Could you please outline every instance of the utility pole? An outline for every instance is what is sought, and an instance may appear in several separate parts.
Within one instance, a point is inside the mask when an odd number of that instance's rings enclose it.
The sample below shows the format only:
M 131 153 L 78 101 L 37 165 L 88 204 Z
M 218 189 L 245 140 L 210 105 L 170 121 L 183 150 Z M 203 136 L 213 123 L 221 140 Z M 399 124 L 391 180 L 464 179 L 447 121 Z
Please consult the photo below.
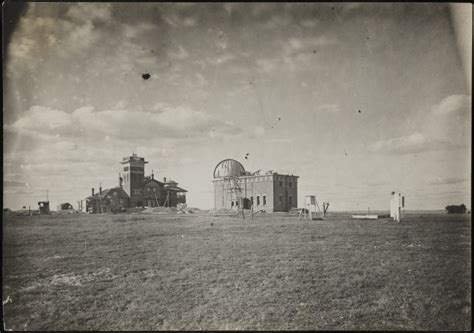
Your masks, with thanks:
M 102 200 L 101 182 L 100 181 L 99 188 L 99 197 L 100 207 L 101 213 L 103 213 Z

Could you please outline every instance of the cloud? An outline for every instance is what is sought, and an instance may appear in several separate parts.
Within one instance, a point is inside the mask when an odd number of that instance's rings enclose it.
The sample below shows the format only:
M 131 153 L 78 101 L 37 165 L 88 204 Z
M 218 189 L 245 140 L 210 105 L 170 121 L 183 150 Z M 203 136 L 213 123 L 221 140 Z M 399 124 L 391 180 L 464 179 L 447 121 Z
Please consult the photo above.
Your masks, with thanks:
M 293 141 L 293 139 L 287 138 L 273 138 L 269 139 L 264 139 L 264 142 L 267 143 L 273 144 L 278 143 L 292 143 Z
M 12 57 L 17 58 L 27 58 L 30 54 L 32 51 L 32 49 L 36 47 L 36 45 L 35 41 L 27 37 L 25 37 L 15 42 L 11 43 L 10 48 L 9 50 Z
M 449 178 L 437 178 L 430 181 L 429 182 L 430 185 L 444 185 L 457 184 L 467 182 L 467 179 L 463 178 L 447 177 Z
M 470 110 L 471 102 L 471 98 L 466 95 L 451 95 L 441 100 L 441 102 L 433 107 L 433 115 L 457 115 L 464 116 Z
M 315 19 L 305 19 L 301 21 L 300 20 L 299 24 L 304 27 L 307 28 L 313 28 L 317 26 L 319 22 L 319 20 Z
M 252 90 L 251 86 L 247 83 L 242 82 L 240 85 L 233 89 L 226 91 L 226 94 L 229 96 L 233 97 L 241 94 L 250 92 Z
M 134 14 L 126 15 L 120 4 L 86 3 L 48 4 L 30 4 L 13 35 L 9 49 L 9 61 L 7 65 L 7 74 L 19 82 L 27 75 L 34 80 L 51 76 L 51 66 L 62 72 L 52 82 L 71 75 L 67 68 L 74 72 L 76 66 L 87 60 L 87 66 L 83 66 L 83 73 L 82 77 L 99 73 L 103 76 L 120 72 L 129 72 L 135 69 L 139 71 L 149 68 L 162 69 L 171 55 L 176 59 L 186 59 L 189 54 L 178 47 L 173 49 L 173 44 L 169 42 L 168 29 L 161 16 L 162 12 L 146 11 L 146 19 L 134 20 Z M 78 75 L 62 84 L 66 87 L 75 82 Z M 147 5 L 134 7 L 131 11 L 136 10 L 143 12 Z
M 444 98 L 437 104 L 432 107 L 431 111 L 427 116 L 421 127 L 423 132 L 428 137 L 435 139 L 449 142 L 453 145 L 466 147 L 470 145 L 471 127 L 470 128 L 471 118 L 471 97 L 464 95 L 451 95 Z
M 17 188 L 9 187 L 5 187 L 3 191 L 3 194 L 6 195 L 30 195 L 35 193 L 35 191 L 31 189 L 23 188 Z
M 270 73 L 279 70 L 291 69 L 292 70 L 303 70 L 307 71 L 321 68 L 321 65 L 318 65 L 318 58 L 315 52 L 317 52 L 320 48 L 338 44 L 339 43 L 337 39 L 323 35 L 318 36 L 304 37 L 291 37 L 287 39 L 279 40 L 276 46 L 278 48 L 272 56 L 259 58 L 256 63 L 258 69 L 266 73 Z
M 181 46 L 180 44 L 176 50 L 170 50 L 169 53 L 169 57 L 172 59 L 184 60 L 188 58 L 189 58 L 189 54 L 186 50 L 182 45 Z
M 469 147 L 470 143 L 470 97 L 463 95 L 450 95 L 443 99 L 437 104 L 432 107 L 431 110 L 422 120 L 419 131 L 406 136 L 381 140 L 369 146 L 369 150 L 373 152 L 381 152 L 393 154 L 407 154 L 460 149 Z
M 27 13 L 23 16 L 11 42 L 10 54 L 13 61 L 24 59 L 33 59 L 40 56 L 57 55 L 61 57 L 65 57 L 75 53 L 84 51 L 98 42 L 102 35 L 96 27 L 99 24 L 106 24 L 111 22 L 111 4 L 86 3 L 79 3 L 75 4 L 63 4 L 67 10 L 65 14 L 61 15 L 53 9 L 55 7 L 49 7 L 50 11 L 43 11 L 42 4 L 34 4 L 29 7 Z
M 137 24 L 133 24 L 127 23 L 122 25 L 123 30 L 123 34 L 127 37 L 132 38 L 136 38 L 145 33 L 153 31 L 156 27 L 155 25 L 148 22 L 141 22 Z
M 387 185 L 389 184 L 389 182 L 385 180 L 368 180 L 365 184 L 370 187 L 377 187 Z
M 302 52 L 308 52 L 312 53 L 316 49 L 323 46 L 332 45 L 339 43 L 335 38 L 331 38 L 325 35 L 320 36 L 302 37 L 291 37 L 287 40 L 283 42 L 283 50 L 286 55 L 294 55 L 298 54 Z
M 261 126 L 257 126 L 255 127 L 253 132 L 255 136 L 260 137 L 264 135 L 265 133 L 265 129 Z
M 237 58 L 234 55 L 230 53 L 226 53 L 224 54 L 223 54 L 214 58 L 208 58 L 207 61 L 212 65 L 221 65 L 229 62 Z
M 112 15 L 111 10 L 111 4 L 103 3 L 78 3 L 71 7 L 70 7 L 66 14 L 66 16 L 80 23 L 88 22 L 93 21 L 109 21 Z
M 422 134 L 417 132 L 408 136 L 404 136 L 385 140 L 381 140 L 369 146 L 369 151 L 374 152 L 380 152 L 390 154 L 400 154 L 398 155 L 419 153 L 431 151 L 436 151 L 450 149 L 456 149 L 460 147 L 453 144 L 448 141 L 444 141 L 431 138 L 429 139 Z
M 167 13 L 167 14 L 163 16 L 163 18 L 168 25 L 174 28 L 190 28 L 195 27 L 198 23 L 196 17 L 187 16 L 182 13 Z
M 279 68 L 282 61 L 281 59 L 272 57 L 270 58 L 262 58 L 257 60 L 256 63 L 258 68 L 262 71 L 268 73 L 270 73 L 274 71 Z
M 3 184 L 4 184 L 5 187 L 21 187 L 19 188 L 28 187 L 29 185 L 29 184 L 25 182 L 22 182 L 10 180 L 4 180 Z
M 155 106 L 152 111 L 147 111 L 119 109 L 96 111 L 93 107 L 82 107 L 70 113 L 39 106 L 32 107 L 11 125 L 4 125 L 4 129 L 24 134 L 35 135 L 46 140 L 50 140 L 60 137 L 66 137 L 73 138 L 79 136 L 84 136 L 97 139 L 103 139 L 108 136 L 110 140 L 148 140 L 152 138 L 171 138 L 176 139 L 184 137 L 193 138 L 205 138 L 211 131 L 213 136 L 234 135 L 241 133 L 241 129 L 229 121 L 219 119 L 186 106 L 176 106 L 160 103 Z
M 345 3 L 340 5 L 340 9 L 342 14 L 348 14 L 361 9 L 365 6 L 364 5 L 363 3 Z
M 318 107 L 317 106 L 317 111 L 320 112 L 335 113 L 340 111 L 339 106 L 336 104 L 324 104 Z

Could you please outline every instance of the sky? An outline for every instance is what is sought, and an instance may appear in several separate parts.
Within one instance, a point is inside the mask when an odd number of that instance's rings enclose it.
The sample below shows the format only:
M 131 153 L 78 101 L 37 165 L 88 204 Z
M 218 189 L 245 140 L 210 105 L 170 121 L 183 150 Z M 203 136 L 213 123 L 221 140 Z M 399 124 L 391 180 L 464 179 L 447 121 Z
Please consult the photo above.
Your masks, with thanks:
M 46 199 L 46 189 L 53 208 L 61 202 L 70 202 L 75 206 L 101 184 L 103 189 L 117 186 L 121 159 L 134 153 L 147 159 L 146 173 L 173 179 L 186 189 L 188 206 L 212 209 L 212 171 L 222 159 L 232 158 L 241 162 L 247 171 L 266 170 L 298 175 L 298 205 L 303 206 L 304 195 L 316 195 L 319 202 L 330 202 L 330 210 L 389 210 L 390 191 L 400 191 L 406 198 L 406 209 L 444 209 L 445 205 L 465 203 L 470 209 L 471 151 L 471 101 L 470 74 L 470 54 L 460 52 L 459 25 L 453 24 L 453 14 L 448 5 L 432 3 L 425 4 L 221 3 L 27 3 L 5 47 L 3 131 L 4 207 L 19 209 L 23 206 L 37 207 L 37 202 Z M 472 7 L 456 9 L 471 21 Z

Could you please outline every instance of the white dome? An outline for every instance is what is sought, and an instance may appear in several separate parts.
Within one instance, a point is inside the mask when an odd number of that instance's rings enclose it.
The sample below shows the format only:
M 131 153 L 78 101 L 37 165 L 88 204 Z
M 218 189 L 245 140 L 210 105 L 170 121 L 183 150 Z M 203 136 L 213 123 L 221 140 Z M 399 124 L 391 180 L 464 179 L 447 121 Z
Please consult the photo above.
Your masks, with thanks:
M 214 171 L 214 178 L 235 177 L 237 177 L 245 175 L 245 170 L 242 164 L 239 162 L 233 159 L 226 159 L 217 164 Z

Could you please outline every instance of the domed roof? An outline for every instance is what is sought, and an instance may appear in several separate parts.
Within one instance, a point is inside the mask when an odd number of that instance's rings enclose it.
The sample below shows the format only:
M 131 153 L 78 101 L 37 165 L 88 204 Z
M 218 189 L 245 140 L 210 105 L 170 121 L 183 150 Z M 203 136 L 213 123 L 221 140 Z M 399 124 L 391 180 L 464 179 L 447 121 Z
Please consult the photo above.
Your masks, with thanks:
M 245 175 L 245 170 L 242 164 L 239 162 L 233 159 L 226 159 L 217 164 L 215 168 L 214 173 L 214 178 L 233 177 L 237 177 Z

